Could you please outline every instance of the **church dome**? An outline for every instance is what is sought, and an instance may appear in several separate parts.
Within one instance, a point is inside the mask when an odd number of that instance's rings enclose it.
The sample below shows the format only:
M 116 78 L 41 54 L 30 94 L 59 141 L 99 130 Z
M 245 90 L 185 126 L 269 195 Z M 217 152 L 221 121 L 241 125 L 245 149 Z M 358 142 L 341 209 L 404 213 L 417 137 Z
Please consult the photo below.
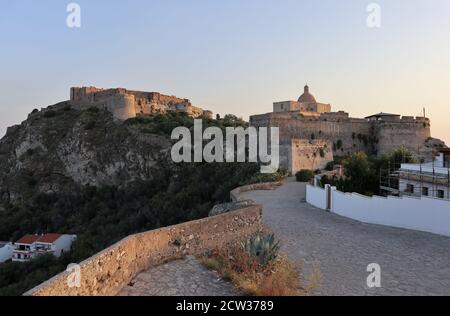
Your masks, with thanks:
M 316 101 L 315 97 L 311 94 L 310 94 L 308 85 L 307 84 L 304 88 L 304 92 L 300 97 L 298 100 L 298 102 L 303 103 L 316 103 Z

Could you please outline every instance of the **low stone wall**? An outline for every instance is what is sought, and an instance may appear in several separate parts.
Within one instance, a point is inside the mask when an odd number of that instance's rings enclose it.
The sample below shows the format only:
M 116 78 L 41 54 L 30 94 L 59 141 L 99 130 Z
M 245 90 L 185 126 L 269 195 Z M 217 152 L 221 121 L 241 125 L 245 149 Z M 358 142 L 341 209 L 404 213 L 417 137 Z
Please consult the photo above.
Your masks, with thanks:
M 260 190 L 272 190 L 277 188 L 281 186 L 283 183 L 282 181 L 277 181 L 279 182 L 259 183 L 253 184 L 240 187 L 239 187 L 235 189 L 230 192 L 230 197 L 232 202 L 237 202 L 241 200 L 240 198 L 240 194 L 246 192 Z
M 155 230 L 130 236 L 81 263 L 81 287 L 69 287 L 67 283 L 70 272 L 64 272 L 26 293 L 27 296 L 106 296 L 115 295 L 132 280 L 135 275 L 149 268 L 186 255 L 200 255 L 209 250 L 239 242 L 244 238 L 258 231 L 261 227 L 262 209 L 258 204 L 241 210 Z

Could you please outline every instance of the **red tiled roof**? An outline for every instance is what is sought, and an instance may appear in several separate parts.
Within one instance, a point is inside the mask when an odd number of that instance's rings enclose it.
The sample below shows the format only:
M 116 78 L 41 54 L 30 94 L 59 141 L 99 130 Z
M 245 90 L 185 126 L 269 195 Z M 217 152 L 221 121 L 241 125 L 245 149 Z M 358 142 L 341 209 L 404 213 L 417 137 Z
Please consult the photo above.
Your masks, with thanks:
M 43 243 L 48 243 L 50 244 L 54 242 L 62 236 L 61 234 L 45 234 L 36 241 Z
M 26 235 L 16 241 L 16 243 L 21 244 L 25 244 L 30 245 L 37 241 L 41 236 L 37 235 Z
M 30 245 L 34 243 L 35 242 L 48 243 L 50 244 L 54 242 L 62 236 L 61 234 L 56 234 L 50 233 L 52 234 L 38 235 L 26 235 L 17 241 L 15 242 L 18 244 L 25 244 Z

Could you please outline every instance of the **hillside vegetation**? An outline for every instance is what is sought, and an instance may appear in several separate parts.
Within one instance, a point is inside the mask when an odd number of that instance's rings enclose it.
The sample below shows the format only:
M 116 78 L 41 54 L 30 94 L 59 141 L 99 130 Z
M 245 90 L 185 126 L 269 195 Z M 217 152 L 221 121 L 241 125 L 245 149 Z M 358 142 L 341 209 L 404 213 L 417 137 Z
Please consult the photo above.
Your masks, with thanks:
M 131 234 L 205 217 L 214 205 L 228 201 L 230 189 L 252 182 L 273 180 L 269 177 L 260 175 L 258 165 L 247 163 L 191 163 L 173 164 L 167 155 L 171 142 L 168 136 L 173 128 L 179 126 L 191 127 L 194 120 L 180 113 L 153 117 L 132 119 L 124 123 L 114 122 L 110 114 L 95 109 L 76 111 L 63 104 L 41 111 L 34 111 L 22 125 L 11 128 L 0 142 L 0 187 L 2 195 L 0 210 L 0 240 L 16 240 L 25 234 L 54 232 L 79 235 L 72 252 L 58 259 L 49 256 L 45 256 L 24 264 L 11 262 L 0 265 L 0 295 L 19 295 L 64 270 L 69 263 L 80 262 L 121 239 Z M 218 126 L 222 128 L 229 126 L 246 126 L 245 122 L 229 114 L 224 119 L 204 120 L 204 126 Z

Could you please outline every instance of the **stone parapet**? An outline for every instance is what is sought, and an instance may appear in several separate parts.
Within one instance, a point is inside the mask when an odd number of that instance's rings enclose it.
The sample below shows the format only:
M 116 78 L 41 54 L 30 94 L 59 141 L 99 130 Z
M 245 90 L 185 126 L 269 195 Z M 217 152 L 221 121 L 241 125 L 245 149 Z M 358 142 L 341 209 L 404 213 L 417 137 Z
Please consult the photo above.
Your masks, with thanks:
M 235 189 L 230 192 L 230 197 L 232 201 L 233 202 L 237 202 L 241 201 L 240 194 L 246 192 L 260 190 L 272 190 L 277 188 L 280 187 L 283 183 L 282 181 L 276 181 L 278 182 L 260 183 L 242 186 Z
M 239 243 L 245 238 L 261 229 L 262 208 L 258 204 L 238 211 L 184 223 L 177 225 L 129 236 L 94 256 L 80 263 L 81 281 L 80 287 L 69 287 L 68 284 L 71 274 L 65 271 L 24 294 L 28 296 L 108 296 L 115 295 L 124 287 L 139 273 L 157 265 L 188 255 L 196 256 L 219 247 L 223 247 L 230 244 Z

